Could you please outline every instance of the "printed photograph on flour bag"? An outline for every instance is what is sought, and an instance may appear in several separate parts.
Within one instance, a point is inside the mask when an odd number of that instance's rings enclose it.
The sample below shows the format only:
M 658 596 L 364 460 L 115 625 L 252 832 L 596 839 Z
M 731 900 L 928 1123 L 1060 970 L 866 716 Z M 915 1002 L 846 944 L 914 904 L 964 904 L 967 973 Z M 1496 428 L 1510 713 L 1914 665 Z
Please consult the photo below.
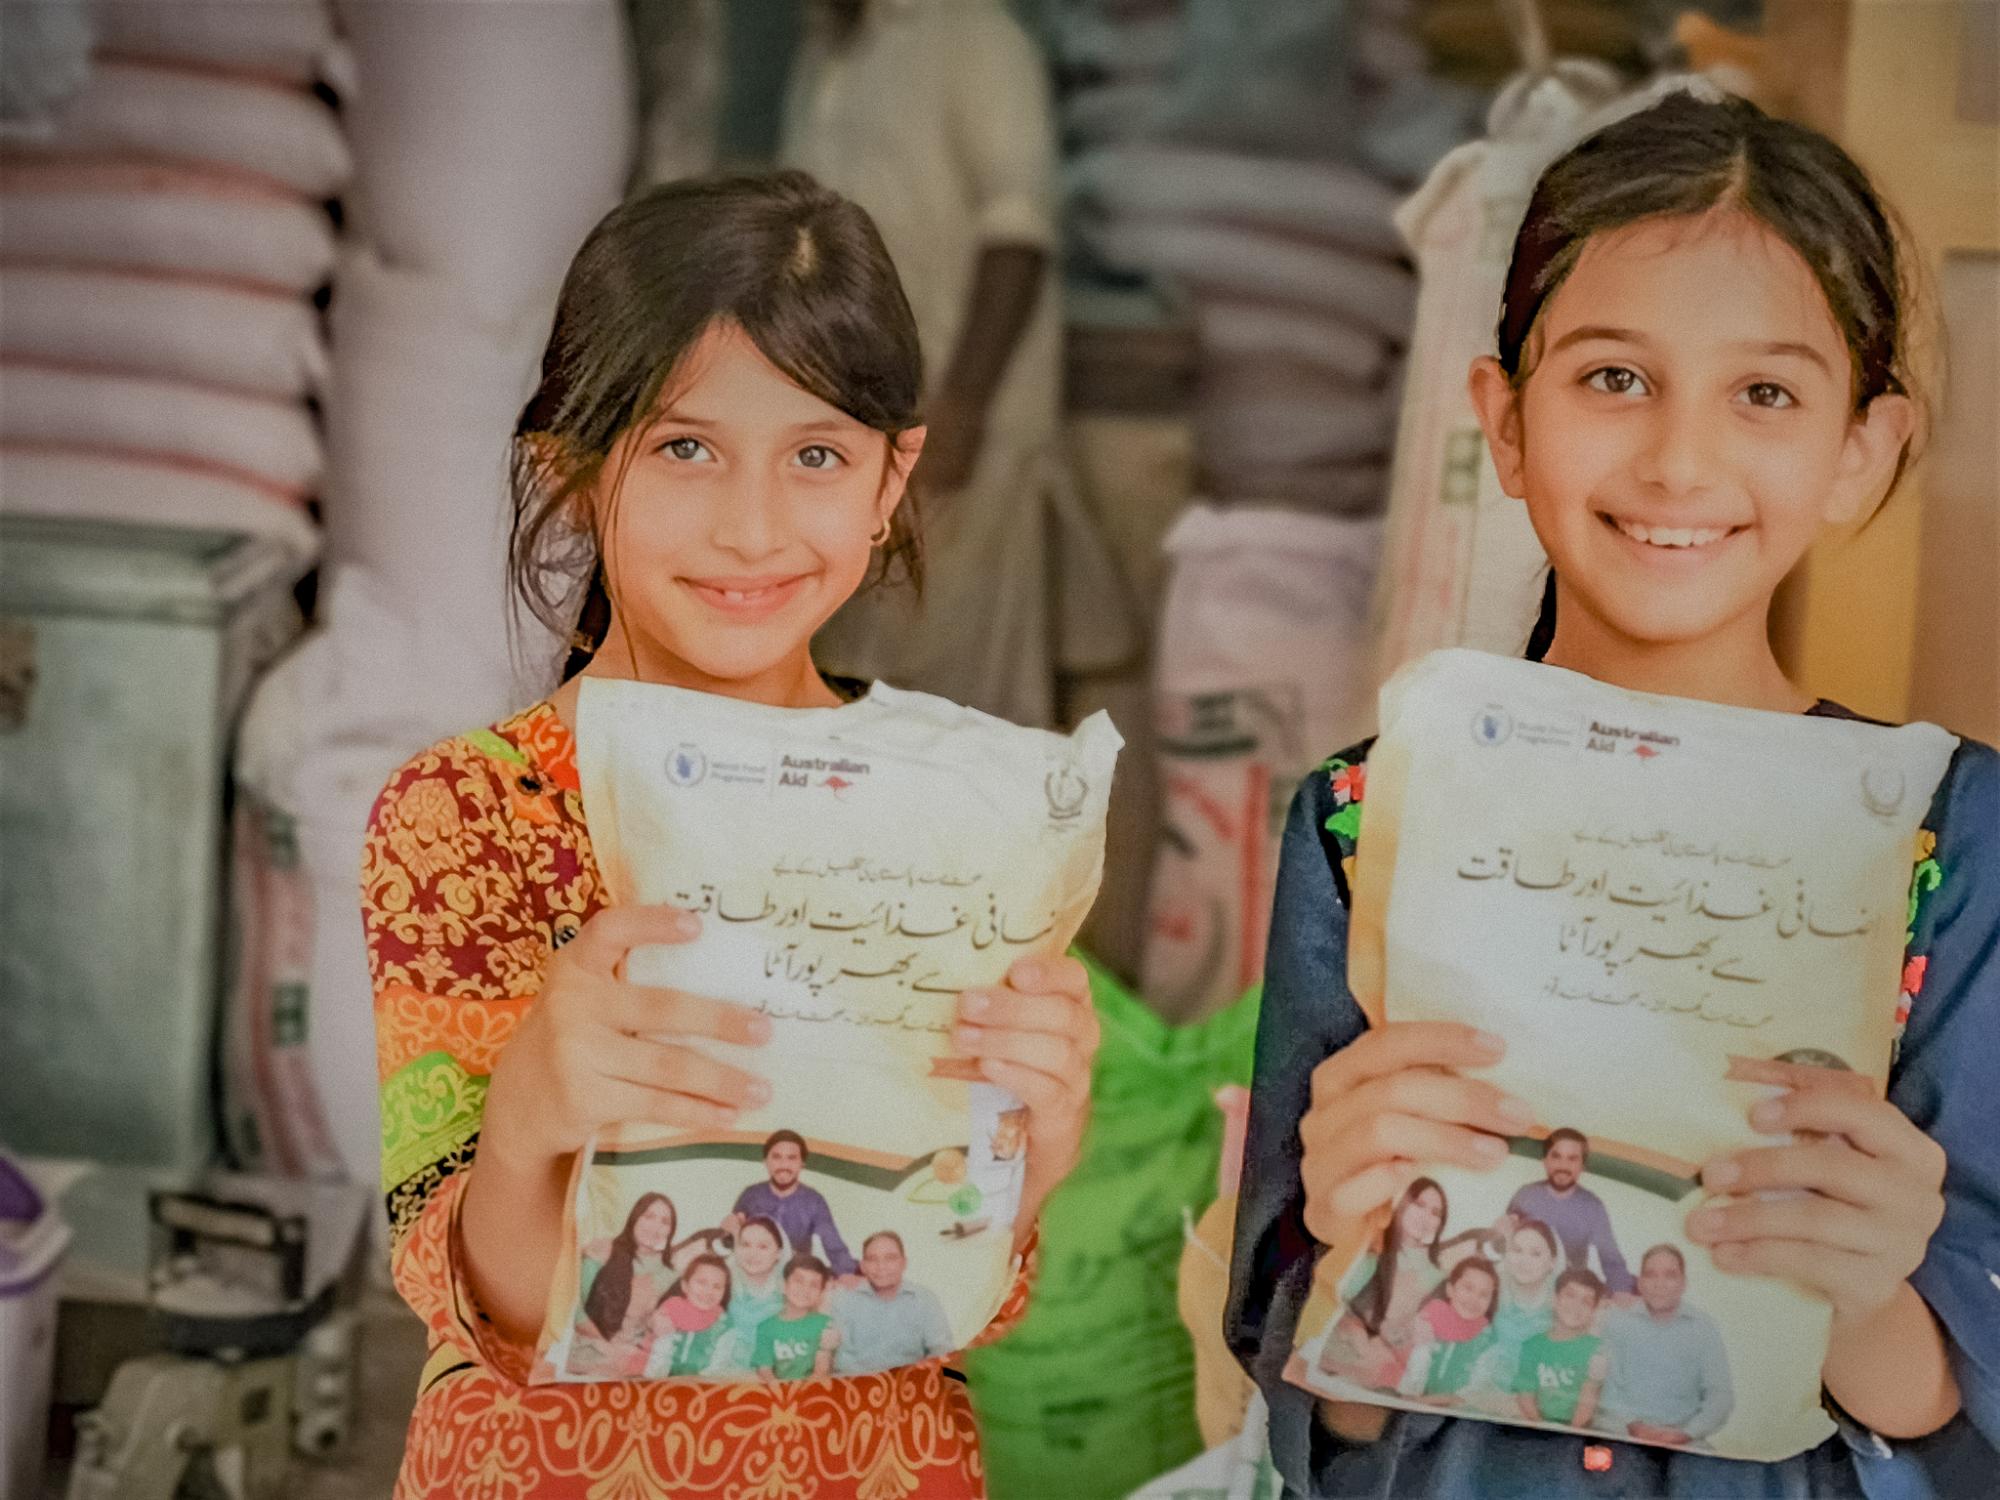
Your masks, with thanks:
M 1321 1254 L 1286 1378 L 1326 1397 L 1570 1430 L 1767 1462 L 1811 1449 L 1834 1430 L 1819 1398 L 1831 1308 L 1786 1281 L 1721 1272 L 1682 1227 L 1704 1196 L 1699 1168 L 1716 1154 L 1758 1143 L 1746 1115 L 1760 1099 L 1801 1087 L 1883 1092 L 1897 1036 L 1904 948 L 1925 820 L 1957 740 L 1940 729 L 1748 710 L 1629 692 L 1556 667 L 1450 649 L 1406 667 L 1384 687 L 1351 880 L 1349 987 L 1369 1020 L 1463 1021 L 1506 1038 L 1504 1061 L 1477 1075 L 1530 1103 L 1540 1123 L 1491 1173 L 1440 1167 L 1412 1180 L 1394 1205 Z
M 531 1378 L 537 1382 L 648 1378 L 785 1379 L 866 1373 L 918 1362 L 965 1347 L 997 1310 L 1016 1272 L 1012 1243 L 1027 1154 L 1027 1110 L 950 1046 L 958 994 L 1000 981 L 1019 958 L 1063 954 L 1089 910 L 1101 879 L 1106 812 L 1120 736 L 1101 712 L 1067 735 L 1019 727 L 938 698 L 876 684 L 864 698 L 834 708 L 784 709 L 647 684 L 586 678 L 578 711 L 578 768 L 601 875 L 614 903 L 679 905 L 702 916 L 701 936 L 687 944 L 636 950 L 626 964 L 629 980 L 755 1006 L 773 1025 L 755 1060 L 774 1097 L 721 1132 L 628 1125 L 602 1132 L 580 1156 L 570 1192 L 565 1239 Z

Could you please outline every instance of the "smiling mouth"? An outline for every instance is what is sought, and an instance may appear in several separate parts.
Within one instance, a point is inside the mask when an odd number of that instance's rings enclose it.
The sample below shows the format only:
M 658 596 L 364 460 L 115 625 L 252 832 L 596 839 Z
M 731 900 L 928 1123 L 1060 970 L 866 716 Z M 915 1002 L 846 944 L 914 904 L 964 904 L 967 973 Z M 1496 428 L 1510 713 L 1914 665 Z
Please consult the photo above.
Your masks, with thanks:
M 1664 550 L 1686 550 L 1708 546 L 1728 538 L 1745 529 L 1740 526 L 1683 527 L 1679 528 L 1646 525 L 1600 513 L 1600 518 L 1609 528 L 1638 543 Z

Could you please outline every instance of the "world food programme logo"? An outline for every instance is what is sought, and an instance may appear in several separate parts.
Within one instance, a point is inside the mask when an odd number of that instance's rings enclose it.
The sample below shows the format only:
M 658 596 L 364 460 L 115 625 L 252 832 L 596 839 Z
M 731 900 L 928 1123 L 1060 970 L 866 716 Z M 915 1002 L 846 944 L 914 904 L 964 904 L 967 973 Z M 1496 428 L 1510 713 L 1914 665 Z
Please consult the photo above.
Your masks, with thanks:
M 1861 780 L 1861 795 L 1864 805 L 1870 813 L 1880 818 L 1891 818 L 1902 805 L 1907 789 L 1903 773 L 1897 767 L 1877 765 L 1864 770 Z
M 681 787 L 693 787 L 705 779 L 708 769 L 708 763 L 702 751 L 691 744 L 681 744 L 669 755 L 666 765 L 666 775 L 671 784 Z
M 1489 748 L 1497 747 L 1505 743 L 1513 734 L 1514 724 L 1510 714 L 1502 708 L 1490 705 L 1476 712 L 1471 725 L 1472 736 L 1476 744 Z
M 1081 812 L 1089 791 L 1088 782 L 1071 766 L 1066 765 L 1048 773 L 1045 779 L 1045 792 L 1052 821 L 1063 822 L 1075 819 Z

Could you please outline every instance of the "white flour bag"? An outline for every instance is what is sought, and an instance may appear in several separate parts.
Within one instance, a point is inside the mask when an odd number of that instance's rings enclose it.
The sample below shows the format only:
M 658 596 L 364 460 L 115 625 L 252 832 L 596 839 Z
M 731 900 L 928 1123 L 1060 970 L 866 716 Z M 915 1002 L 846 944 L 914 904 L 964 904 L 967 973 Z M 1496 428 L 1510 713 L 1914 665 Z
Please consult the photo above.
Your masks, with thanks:
M 628 978 L 755 1006 L 774 1023 L 771 1042 L 733 1058 L 771 1080 L 774 1098 L 724 1131 L 675 1131 L 635 1124 L 604 1131 L 582 1156 L 570 1202 L 570 1251 L 559 1268 L 533 1377 L 539 1381 L 683 1377 L 736 1380 L 867 1373 L 963 1347 L 996 1312 L 1013 1277 L 1012 1231 L 1025 1155 L 1025 1111 L 951 1048 L 958 992 L 999 982 L 1018 958 L 1062 954 L 1092 905 L 1101 875 L 1106 807 L 1120 737 L 1101 712 L 1068 736 L 1018 727 L 934 697 L 876 685 L 864 699 L 835 708 L 792 711 L 659 686 L 586 679 L 578 711 L 579 770 L 592 844 L 612 903 L 680 905 L 702 916 L 695 942 L 634 951 Z

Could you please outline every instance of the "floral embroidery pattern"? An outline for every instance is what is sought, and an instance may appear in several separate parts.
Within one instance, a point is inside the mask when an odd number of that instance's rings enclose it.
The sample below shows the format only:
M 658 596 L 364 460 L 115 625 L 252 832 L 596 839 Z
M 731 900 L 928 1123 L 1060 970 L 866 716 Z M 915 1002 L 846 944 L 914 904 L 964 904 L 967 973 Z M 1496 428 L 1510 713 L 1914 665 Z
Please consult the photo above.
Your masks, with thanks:
M 457 1208 L 476 1145 L 492 1063 L 537 994 L 549 955 L 604 904 L 582 810 L 572 736 L 546 703 L 500 726 L 433 747 L 400 770 L 380 800 L 364 847 L 362 908 L 375 985 L 384 1169 L 395 1285 L 428 1327 L 434 1365 L 446 1369 L 419 1393 L 396 1495 L 402 1500 L 648 1500 L 665 1494 L 688 1500 L 970 1500 L 985 1488 L 967 1391 L 936 1361 L 873 1375 L 760 1385 L 667 1381 L 524 1387 L 528 1354 L 505 1343 L 472 1305 L 455 1250 Z M 1024 1312 L 1033 1254 L 980 1341 L 998 1336 Z
M 1920 916 L 1943 883 L 1943 870 L 1935 857 L 1936 836 L 1928 829 L 1919 831 L 1915 851 L 1915 861 L 1908 904 L 1906 944 L 1915 946 Z M 1895 1016 L 1895 1038 L 1899 1044 L 1915 1001 L 1921 993 L 1928 966 L 1928 955 L 1908 954 L 1905 961 Z
M 1342 840 L 1347 856 L 1351 858 L 1360 827 L 1361 802 L 1365 787 L 1366 765 L 1348 762 L 1336 757 L 1329 760 L 1320 768 L 1328 773 L 1337 810 L 1325 820 L 1325 827 Z

